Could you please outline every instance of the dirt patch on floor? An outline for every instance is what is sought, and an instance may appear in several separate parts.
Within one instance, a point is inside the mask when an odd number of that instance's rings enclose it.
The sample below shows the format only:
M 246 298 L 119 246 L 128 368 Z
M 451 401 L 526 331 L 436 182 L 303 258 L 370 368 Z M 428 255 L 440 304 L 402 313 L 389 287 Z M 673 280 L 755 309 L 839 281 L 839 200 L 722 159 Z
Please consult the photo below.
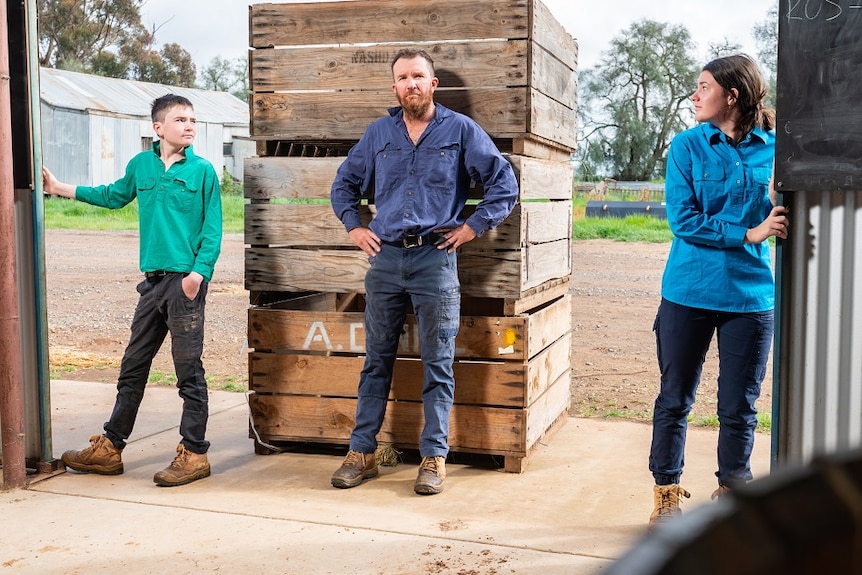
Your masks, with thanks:
M 659 382 L 652 325 L 660 295 L 660 280 L 669 244 L 645 244 L 592 240 L 573 243 L 573 270 L 570 292 L 573 298 L 572 395 L 570 415 L 594 417 L 623 417 L 648 421 Z M 134 288 L 140 280 L 137 233 L 129 232 L 94 232 L 49 230 L 46 234 L 46 249 L 49 343 L 52 377 L 73 380 L 115 382 L 138 295 Z M 207 300 L 204 365 L 213 388 L 242 389 L 247 385 L 247 351 L 246 340 L 248 293 L 244 288 L 243 235 L 226 235 Z M 707 423 L 715 411 L 717 363 L 713 348 L 707 360 L 694 417 Z M 153 383 L 169 385 L 174 384 L 169 337 L 153 364 Z M 771 368 L 759 403 L 760 411 L 768 412 L 771 400 Z

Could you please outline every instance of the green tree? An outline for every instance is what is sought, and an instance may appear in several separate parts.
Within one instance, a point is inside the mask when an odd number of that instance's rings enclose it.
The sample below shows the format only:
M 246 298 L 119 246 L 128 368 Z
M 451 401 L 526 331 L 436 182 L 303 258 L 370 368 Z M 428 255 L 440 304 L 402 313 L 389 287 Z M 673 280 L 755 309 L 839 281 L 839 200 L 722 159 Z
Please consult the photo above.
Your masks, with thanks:
M 581 74 L 579 117 L 582 128 L 579 155 L 581 176 L 609 176 L 619 180 L 649 181 L 663 172 L 665 154 L 673 136 L 690 125 L 691 113 L 687 104 L 700 68 L 691 55 L 692 42 L 689 31 L 683 26 L 644 20 L 635 23 L 611 41 L 611 45 L 596 67 Z
M 758 51 L 757 57 L 762 66 L 770 87 L 770 93 L 766 101 L 771 107 L 775 105 L 777 69 L 778 39 L 778 1 L 767 12 L 765 19 L 755 24 L 752 29 L 752 34 Z
M 165 84 L 173 86 L 192 87 L 196 76 L 196 68 L 189 53 L 176 43 L 165 44 L 160 53 L 148 48 L 141 50 L 133 57 L 128 76 L 131 79 Z
M 217 56 L 201 71 L 198 81 L 198 88 L 217 91 L 228 92 L 240 99 L 247 102 L 249 93 L 248 78 L 248 64 L 246 58 L 238 58 L 230 60 Z
M 140 10 L 145 0 L 38 0 L 40 65 L 113 77 L 148 81 L 188 87 L 193 86 L 196 73 L 190 54 L 177 44 L 168 44 L 159 51 L 154 49 L 156 28 L 151 32 L 141 23 Z

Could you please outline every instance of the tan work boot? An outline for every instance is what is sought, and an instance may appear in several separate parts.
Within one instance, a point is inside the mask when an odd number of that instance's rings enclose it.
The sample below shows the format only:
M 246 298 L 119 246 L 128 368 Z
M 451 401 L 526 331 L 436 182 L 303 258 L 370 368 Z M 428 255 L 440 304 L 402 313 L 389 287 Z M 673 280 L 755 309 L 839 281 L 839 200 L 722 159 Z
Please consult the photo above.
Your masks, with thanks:
M 430 495 L 437 494 L 443 491 L 443 486 L 446 474 L 445 465 L 445 457 L 440 456 L 434 457 L 423 457 L 419 467 L 418 475 L 414 485 L 414 492 L 421 495 Z
M 360 485 L 364 479 L 370 479 L 378 476 L 378 464 L 374 453 L 362 453 L 353 450 L 349 450 L 342 464 L 339 468 L 333 475 L 331 479 L 331 483 L 334 487 L 341 488 L 350 488 Z
M 650 530 L 662 523 L 673 517 L 682 514 L 679 505 L 682 496 L 688 498 L 692 495 L 678 484 L 672 484 L 668 485 L 654 485 L 654 509 L 650 517 L 648 526 Z
M 177 486 L 182 485 L 210 476 L 211 470 L 206 454 L 199 454 L 189 451 L 184 445 L 179 444 L 177 448 L 177 454 L 172 463 L 166 468 L 156 473 L 153 479 L 156 484 L 164 487 Z
M 711 500 L 715 500 L 719 498 L 727 495 L 731 493 L 731 488 L 724 484 L 720 484 L 718 488 L 711 494 Z
M 106 475 L 115 475 L 122 474 L 124 470 L 121 458 L 121 453 L 105 435 L 92 435 L 89 440 L 91 445 L 83 450 L 71 450 L 64 452 L 61 458 L 63 462 L 67 467 L 80 472 L 89 472 Z

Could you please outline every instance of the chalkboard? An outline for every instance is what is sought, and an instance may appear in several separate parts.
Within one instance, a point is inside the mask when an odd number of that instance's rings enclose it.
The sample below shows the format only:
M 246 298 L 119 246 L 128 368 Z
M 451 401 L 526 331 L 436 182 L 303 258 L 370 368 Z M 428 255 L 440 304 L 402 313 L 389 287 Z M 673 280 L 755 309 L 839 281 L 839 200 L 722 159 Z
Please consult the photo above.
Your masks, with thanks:
M 776 187 L 778 191 L 809 191 L 862 190 L 862 0 L 780 0 L 779 17 L 777 100 Z

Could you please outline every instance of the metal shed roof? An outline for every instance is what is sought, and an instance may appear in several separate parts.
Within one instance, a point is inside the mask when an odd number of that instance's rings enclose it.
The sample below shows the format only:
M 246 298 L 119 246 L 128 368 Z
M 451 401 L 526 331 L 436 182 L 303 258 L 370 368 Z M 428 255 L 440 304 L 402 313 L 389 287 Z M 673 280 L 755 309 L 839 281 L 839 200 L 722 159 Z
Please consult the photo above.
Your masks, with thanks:
M 171 86 L 160 84 L 99 76 L 50 68 L 40 68 L 40 96 L 43 102 L 53 107 L 84 111 L 96 111 L 108 114 L 123 115 L 149 118 L 153 100 L 167 93 L 174 93 L 188 98 L 193 104 L 198 121 L 231 125 L 249 125 L 249 109 L 247 104 L 229 93 Z

